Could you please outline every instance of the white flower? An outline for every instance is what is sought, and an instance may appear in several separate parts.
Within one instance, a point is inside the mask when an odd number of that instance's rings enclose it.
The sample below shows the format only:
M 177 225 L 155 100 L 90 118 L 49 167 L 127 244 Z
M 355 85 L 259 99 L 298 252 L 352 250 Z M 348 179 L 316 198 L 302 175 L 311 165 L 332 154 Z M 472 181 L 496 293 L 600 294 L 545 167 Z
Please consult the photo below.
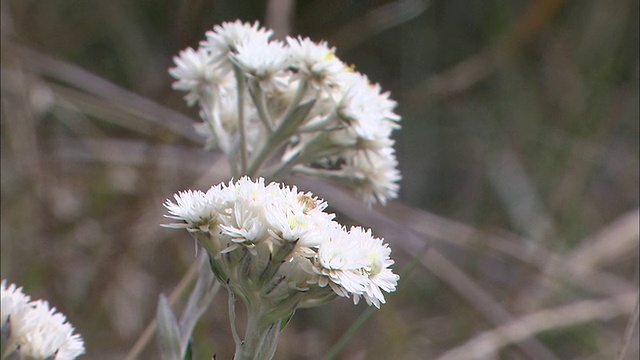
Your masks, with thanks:
M 69 337 L 67 337 L 67 341 L 59 348 L 55 360 L 74 359 L 78 356 L 84 354 L 85 350 L 84 346 L 84 342 L 79 334 L 73 334 Z
M 56 312 L 55 308 L 50 308 L 46 301 L 39 300 L 27 303 L 29 297 L 23 294 L 20 288 L 16 289 L 15 285 L 11 284 L 7 289 L 5 280 L 2 280 L 2 300 L 3 318 L 2 327 L 8 320 L 10 328 L 7 348 L 17 352 L 21 359 L 48 359 L 61 360 L 74 359 L 85 352 L 83 340 L 79 334 L 73 334 L 74 329 L 63 314 Z
M 229 182 L 228 186 L 224 189 L 229 193 L 228 197 L 233 196 L 233 200 L 227 199 L 227 202 L 243 202 L 248 208 L 260 210 L 261 217 L 263 215 L 265 206 L 275 200 L 273 197 L 277 197 L 281 192 L 279 184 L 275 183 L 270 183 L 265 186 L 264 178 L 259 178 L 254 182 L 248 176 L 244 176 L 235 182 Z
M 350 241 L 359 243 L 364 253 L 367 263 L 364 268 L 369 280 L 365 286 L 365 290 L 364 294 L 354 294 L 354 302 L 358 302 L 359 296 L 363 296 L 368 304 L 373 305 L 379 308 L 381 303 L 385 303 L 384 297 L 381 291 L 391 292 L 395 291 L 399 276 L 393 273 L 389 267 L 395 263 L 390 257 L 391 251 L 387 244 L 383 244 L 382 239 L 373 237 L 370 229 L 365 231 L 360 227 L 352 227 L 349 232 Z
M 263 170 L 277 172 L 302 172 L 349 184 L 368 205 L 397 197 L 400 177 L 391 135 L 399 126 L 400 116 L 394 112 L 396 104 L 387 92 L 382 92 L 380 85 L 371 82 L 366 75 L 354 71 L 336 57 L 334 48 L 323 41 L 318 43 L 303 37 L 287 37 L 286 43 L 269 40 L 273 31 L 262 27 L 257 23 L 244 23 L 238 20 L 217 25 L 209 31 L 197 50 L 188 48 L 175 58 L 176 66 L 169 71 L 177 79 L 174 88 L 188 92 L 187 101 L 191 103 L 197 101 L 201 109 L 200 114 L 205 123 L 197 125 L 197 131 L 207 137 L 207 147 L 217 146 L 235 162 L 242 153 L 256 174 Z M 305 221 L 300 215 L 287 209 L 280 209 L 274 217 L 273 224 L 279 224 L 279 231 L 273 233 L 284 238 L 304 238 Z M 240 232 L 227 227 L 227 234 L 239 240 Z M 276 154 L 280 155 L 279 164 L 275 160 Z M 230 71 L 235 65 L 237 73 Z M 294 227 L 289 223 L 301 223 Z M 276 142 L 270 137 L 279 137 Z
M 319 267 L 317 271 L 320 276 L 311 282 L 317 282 L 319 286 L 323 287 L 329 284 L 334 291 L 340 296 L 347 297 L 352 294 L 363 294 L 368 281 L 366 274 L 362 271 L 367 263 L 361 248 L 361 244 L 356 241 L 351 241 L 348 236 L 348 233 L 342 229 L 338 229 L 329 234 L 327 239 L 321 244 L 318 250 L 317 258 Z
M 74 359 L 84 352 L 84 346 L 80 335 L 72 335 L 74 328 L 66 321 L 66 317 L 60 313 L 56 313 L 55 308 L 49 308 L 49 304 L 45 301 L 38 300 L 30 304 L 32 308 L 22 320 L 25 324 L 20 333 L 15 335 L 20 338 L 19 354 L 24 358 L 45 359 L 55 354 L 55 360 Z
M 177 228 L 198 229 L 202 226 L 208 226 L 212 220 L 216 218 L 214 204 L 206 194 L 199 190 L 182 191 L 174 195 L 175 203 L 168 199 L 165 201 L 164 205 L 168 210 L 171 215 L 164 215 L 168 218 L 176 220 L 183 221 L 183 223 L 175 223 L 162 225 L 166 227 Z
M 196 125 L 196 130 L 207 138 L 209 145 L 217 144 L 222 151 L 229 154 L 236 145 L 238 129 L 238 110 L 236 89 L 230 89 L 222 89 L 205 104 L 201 100 L 201 117 L 204 121 L 204 123 Z M 245 114 L 250 114 L 252 110 L 245 102 Z M 234 77 L 230 73 L 229 77 Z
M 169 74 L 178 80 L 172 84 L 173 89 L 187 92 L 185 98 L 190 106 L 200 99 L 205 92 L 205 88 L 213 86 L 217 82 L 216 78 L 217 76 L 215 67 L 211 65 L 211 57 L 205 49 L 200 48 L 197 51 L 191 48 L 187 48 L 180 52 L 179 56 L 174 57 L 173 59 L 176 66 L 169 69 Z
M 289 52 L 282 42 L 278 41 L 267 41 L 261 38 L 249 38 L 238 45 L 235 53 L 231 55 L 231 59 L 242 69 L 257 79 L 265 91 L 266 91 L 274 76 L 288 65 Z
M 314 274 L 312 261 L 303 254 L 297 254 L 287 261 L 286 261 L 280 265 L 280 270 L 285 277 L 287 282 L 291 288 L 302 291 L 306 291 L 309 289 L 309 285 L 308 281 L 311 275 Z
M 226 71 L 231 70 L 231 64 L 228 58 L 229 54 L 237 49 L 238 45 L 249 39 L 266 42 L 274 32 L 261 27 L 257 21 L 252 25 L 237 20 L 234 22 L 225 22 L 220 25 L 215 25 L 213 31 L 206 32 L 206 40 L 201 42 L 200 46 L 207 50 L 211 53 L 213 62 L 219 64 L 220 67 Z
M 362 296 L 369 305 L 373 305 L 379 308 L 381 303 L 386 303 L 382 291 L 391 292 L 395 291 L 399 276 L 393 273 L 389 267 L 395 263 L 390 257 L 391 250 L 381 239 L 373 237 L 370 229 L 365 230 L 360 227 L 354 226 L 348 232 L 342 228 L 321 245 L 318 251 L 315 272 L 319 275 L 308 281 L 323 287 L 329 284 L 337 295 L 345 297 L 352 296 L 356 305 Z
M 394 263 L 390 258 L 390 249 L 381 239 L 372 237 L 371 231 L 354 226 L 348 231 L 333 219 L 335 215 L 325 212 L 327 203 L 310 193 L 299 192 L 297 188 L 273 182 L 266 185 L 262 177 L 254 181 L 245 176 L 238 180 L 213 186 L 205 193 L 194 191 L 181 192 L 175 195 L 178 205 L 169 201 L 165 203 L 171 214 L 171 218 L 183 220 L 188 223 L 170 226 L 189 229 L 210 253 L 216 274 L 224 283 L 233 284 L 232 291 L 239 291 L 245 297 L 257 292 L 264 295 L 263 289 L 256 289 L 256 284 L 265 284 L 270 290 L 266 292 L 276 304 L 295 296 L 304 296 L 302 303 L 311 306 L 329 301 L 333 296 L 352 297 L 355 304 L 363 297 L 368 304 L 378 307 L 385 302 L 382 291 L 390 292 L 395 290 L 398 277 L 389 267 Z M 207 229 L 200 229 L 203 222 L 207 224 Z M 215 219 L 212 223 L 208 218 Z
M 297 77 L 302 77 L 310 80 L 314 87 L 320 89 L 327 88 L 336 84 L 338 80 L 338 75 L 345 71 L 345 65 L 335 56 L 335 48 L 329 48 L 326 42 L 315 43 L 308 38 L 297 37 L 297 39 L 288 36 L 286 40 L 290 48 L 293 66 L 297 69 Z
M 348 176 L 356 180 L 357 185 L 355 187 L 356 194 L 369 206 L 378 202 L 385 205 L 387 201 L 397 197 L 401 178 L 393 148 L 388 147 L 373 151 L 359 152 L 348 158 L 343 170 Z
M 296 186 L 291 189 L 287 188 L 283 192 L 285 201 L 271 203 L 266 213 L 266 219 L 270 225 L 270 234 L 275 238 L 286 241 L 297 241 L 300 246 L 309 247 L 317 247 L 326 238 L 326 232 L 329 228 L 336 227 L 338 224 L 332 221 L 335 215 L 323 211 L 327 207 L 327 203 L 315 197 L 310 193 L 306 193 L 298 192 Z
M 236 201 L 232 207 L 230 216 L 226 217 L 221 217 L 224 223 L 219 225 L 223 234 L 230 237 L 232 242 L 241 244 L 246 243 L 246 245 L 252 246 L 264 238 L 267 232 L 266 224 L 260 213 L 256 211 L 251 204 L 243 201 Z
M 362 117 L 356 126 L 348 126 L 330 133 L 331 140 L 334 144 L 345 148 L 344 156 L 348 157 L 350 152 L 357 152 L 363 150 L 370 150 L 375 151 L 387 147 L 392 147 L 395 142 L 390 136 L 392 129 L 387 122 L 379 121 L 367 121 Z
M 6 280 L 2 280 L 0 293 L 1 305 L 1 316 L 0 326 L 4 325 L 10 314 L 14 316 L 23 312 L 25 309 L 28 310 L 28 304 L 30 300 L 30 297 L 24 294 L 21 287 L 17 288 L 14 284 L 10 284 L 7 288 Z
M 343 76 L 346 82 L 343 93 L 338 95 L 339 99 L 336 110 L 339 117 L 345 121 L 349 127 L 352 127 L 357 135 L 363 139 L 372 140 L 383 137 L 390 137 L 391 131 L 400 127 L 397 123 L 401 118 L 392 111 L 396 104 L 388 98 L 388 93 L 381 94 L 379 85 L 372 85 L 366 76 L 358 73 L 348 73 Z

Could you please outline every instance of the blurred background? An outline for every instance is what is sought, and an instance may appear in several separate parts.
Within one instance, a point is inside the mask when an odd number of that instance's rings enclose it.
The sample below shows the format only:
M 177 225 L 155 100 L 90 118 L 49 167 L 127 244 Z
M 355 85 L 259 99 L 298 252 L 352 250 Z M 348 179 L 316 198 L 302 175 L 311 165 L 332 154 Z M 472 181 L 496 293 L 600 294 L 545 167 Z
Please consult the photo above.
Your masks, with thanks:
M 394 134 L 402 176 L 400 199 L 386 206 L 368 209 L 343 190 L 303 176 L 288 181 L 327 200 L 342 222 L 370 226 L 391 245 L 401 281 L 382 309 L 374 312 L 343 299 L 323 307 L 298 312 L 281 337 L 276 359 L 319 359 L 335 351 L 335 359 L 628 359 L 638 358 L 639 55 L 638 0 L 484 0 L 404 0 L 140 1 L 2 0 L 1 243 L 1 277 L 20 285 L 34 298 L 45 298 L 66 315 L 86 341 L 87 359 L 124 359 L 155 314 L 159 294 L 173 292 L 195 259 L 193 242 L 185 233 L 163 229 L 163 201 L 179 189 L 208 187 L 230 177 L 221 154 L 202 150 L 203 140 L 192 130 L 199 117 L 171 87 L 172 57 L 187 46 L 196 47 L 208 29 L 225 20 L 258 21 L 275 30 L 276 37 L 300 34 L 336 47 L 338 56 L 387 90 L 397 102 L 403 128 Z M 228 320 L 226 293 L 221 291 L 193 334 L 197 359 L 231 359 L 234 348 Z M 159 358 L 153 337 L 137 358 Z M 186 300 L 177 295 L 174 307 L 179 314 Z M 362 324 L 352 336 L 347 333 L 357 319 Z

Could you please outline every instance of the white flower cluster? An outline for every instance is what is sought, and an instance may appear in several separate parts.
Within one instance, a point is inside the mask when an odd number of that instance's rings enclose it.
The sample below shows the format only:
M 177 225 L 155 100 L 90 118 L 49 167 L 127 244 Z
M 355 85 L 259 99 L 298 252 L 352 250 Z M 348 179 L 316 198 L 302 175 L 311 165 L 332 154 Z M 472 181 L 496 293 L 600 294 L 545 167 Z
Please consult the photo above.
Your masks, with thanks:
M 6 280 L 2 280 L 0 293 L 1 301 L 1 308 L 2 340 L 6 347 L 2 356 L 7 356 L 14 353 L 21 359 L 46 359 L 57 360 L 74 359 L 85 352 L 83 340 L 79 334 L 73 334 L 74 328 L 67 321 L 65 316 L 49 306 L 46 301 L 39 300 L 31 301 L 29 297 L 22 292 L 22 288 L 18 288 L 13 284 L 7 286 Z
M 314 306 L 338 296 L 351 297 L 356 304 L 362 296 L 368 304 L 378 307 L 385 301 L 382 291 L 394 292 L 399 278 L 389 267 L 395 262 L 390 257 L 391 250 L 381 239 L 373 237 L 370 230 L 365 230 L 359 227 L 345 228 L 333 220 L 334 215 L 325 212 L 326 203 L 312 195 L 274 182 L 266 185 L 261 177 L 255 183 L 246 176 L 235 182 L 223 183 L 212 187 L 206 192 L 190 190 L 174 194 L 175 202 L 168 200 L 164 204 L 169 213 L 168 217 L 179 222 L 164 226 L 175 228 L 184 228 L 194 235 L 211 256 L 213 269 L 217 277 L 245 298 L 250 298 L 259 293 L 261 298 L 271 296 L 280 302 L 287 297 L 294 300 L 296 306 Z
M 224 23 L 207 32 L 198 49 L 187 48 L 174 58 L 175 66 L 168 71 L 177 80 L 173 85 L 174 89 L 187 92 L 186 99 L 189 105 L 198 104 L 204 121 L 197 129 L 208 138 L 208 144 L 215 144 L 227 154 L 234 163 L 246 162 L 248 171 L 237 173 L 279 175 L 286 171 L 310 174 L 340 182 L 352 187 L 367 204 L 383 203 L 398 196 L 400 175 L 391 137 L 392 131 L 399 128 L 400 116 L 394 113 L 396 103 L 376 84 L 372 84 L 366 76 L 355 71 L 335 56 L 335 48 L 329 47 L 326 42 L 315 43 L 308 38 L 287 38 L 285 42 L 270 39 L 272 31 L 253 24 L 238 21 Z M 264 161 L 274 154 L 280 157 L 276 163 Z M 272 166 L 263 170 L 265 164 Z

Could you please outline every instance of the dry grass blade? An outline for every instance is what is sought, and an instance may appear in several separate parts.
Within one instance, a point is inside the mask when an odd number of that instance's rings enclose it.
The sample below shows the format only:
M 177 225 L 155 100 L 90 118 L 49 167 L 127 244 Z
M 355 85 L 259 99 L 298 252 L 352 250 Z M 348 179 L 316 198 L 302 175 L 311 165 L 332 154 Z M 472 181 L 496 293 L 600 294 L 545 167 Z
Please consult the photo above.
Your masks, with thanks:
M 531 3 L 529 7 L 523 12 L 519 20 L 515 22 L 517 26 L 503 41 L 472 56 L 454 65 L 442 72 L 431 76 L 407 93 L 404 100 L 405 105 L 416 105 L 428 100 L 432 100 L 461 93 L 492 74 L 500 68 L 512 53 L 539 34 L 543 28 L 560 10 L 563 0 L 539 0 Z
M 425 11 L 428 6 L 428 1 L 422 0 L 398 0 L 382 6 L 371 11 L 359 18 L 356 18 L 332 35 L 330 43 L 336 46 L 343 52 L 352 48 L 374 35 L 392 27 L 406 22 L 416 17 Z
M 21 58 L 25 60 L 25 64 L 36 72 L 73 86 L 87 93 L 109 101 L 112 106 L 130 111 L 138 117 L 144 119 L 157 126 L 164 127 L 198 144 L 203 144 L 203 138 L 194 132 L 193 125 L 194 121 L 188 117 L 137 94 L 127 90 L 77 66 L 29 49 L 16 47 L 16 50 L 20 52 Z
M 538 333 L 556 328 L 568 326 L 588 321 L 609 319 L 632 311 L 637 298 L 637 294 L 631 293 L 604 300 L 584 300 L 555 308 L 542 310 L 532 314 L 521 317 L 495 329 L 490 330 L 478 335 L 463 345 L 453 349 L 441 356 L 436 360 L 459 360 L 477 358 L 495 353 L 505 346 L 531 337 Z
M 387 207 L 375 209 L 366 209 L 350 194 L 339 188 L 316 181 L 300 177 L 295 182 L 323 196 L 335 208 L 363 224 L 375 225 L 377 232 L 392 241 L 392 246 L 401 248 L 410 253 L 414 253 L 429 240 L 445 241 L 458 246 L 470 247 L 482 244 L 498 252 L 532 265 L 547 276 L 557 281 L 576 282 L 597 294 L 627 294 L 635 289 L 632 284 L 613 275 L 602 271 L 582 272 L 565 259 L 540 247 L 532 247 L 530 242 L 508 234 L 496 235 L 483 232 L 470 226 L 436 216 L 419 209 L 414 209 L 399 203 L 391 203 Z M 473 280 L 436 250 L 431 249 L 422 264 L 448 284 L 482 315 L 497 326 L 512 321 L 512 316 Z M 556 358 L 547 348 L 537 345 L 524 345 L 535 348 L 529 353 L 532 358 Z
M 444 282 L 453 289 L 481 314 L 492 323 L 500 328 L 505 324 L 513 322 L 513 316 L 505 309 L 487 292 L 478 283 L 468 276 L 452 262 L 433 248 L 421 260 L 422 264 Z M 510 342 L 515 343 L 530 359 L 537 360 L 544 360 L 559 359 L 550 349 L 536 339 L 529 336 L 520 337 Z M 474 354 L 478 358 L 482 358 L 481 354 L 474 352 L 470 352 L 465 355 L 465 359 L 471 358 L 470 354 Z
M 497 253 L 501 253 L 535 267 L 541 272 L 552 278 L 572 282 L 576 281 L 582 286 L 596 293 L 608 294 L 632 291 L 635 287 L 630 283 L 612 274 L 602 271 L 594 271 L 586 273 L 573 266 L 571 262 L 560 256 L 515 235 L 505 232 L 494 234 L 478 230 L 468 225 L 438 216 L 419 209 L 415 209 L 399 203 L 392 203 L 388 207 L 379 209 L 383 214 L 403 223 L 415 231 L 426 236 L 458 246 L 469 247 L 487 247 Z
M 621 340 L 621 344 L 620 349 L 618 353 L 617 360 L 624 360 L 629 348 L 632 341 L 633 336 L 637 331 L 640 312 L 640 294 L 636 301 L 635 309 L 630 317 L 624 336 Z
M 337 188 L 318 182 L 308 182 L 297 178 L 297 183 L 303 183 L 305 187 L 314 189 L 314 193 L 322 194 L 325 199 L 337 209 L 364 224 L 375 224 L 376 231 L 392 241 L 396 239 L 392 246 L 401 247 L 410 254 L 416 254 L 432 235 L 428 234 L 423 237 L 414 232 L 412 223 L 391 219 L 371 209 L 364 209 L 362 204 L 350 195 Z M 473 307 L 493 324 L 499 325 L 511 320 L 511 315 L 474 281 L 455 265 L 434 249 L 431 249 L 421 260 L 421 264 L 446 283 L 460 295 Z M 558 359 L 554 354 L 537 340 L 528 340 L 518 346 L 532 359 Z
M 583 269 L 587 271 L 613 261 L 617 261 L 626 254 L 632 254 L 637 253 L 639 235 L 640 217 L 640 209 L 635 209 L 619 217 L 612 223 L 602 229 L 595 235 L 582 241 L 580 246 L 570 255 L 570 260 L 576 268 Z
M 602 271 L 585 272 L 573 266 L 571 262 L 564 258 L 515 235 L 505 232 L 494 234 L 478 230 L 471 226 L 445 218 L 396 202 L 374 209 L 367 209 L 351 194 L 337 187 L 302 177 L 296 177 L 295 181 L 325 198 L 333 206 L 363 224 L 374 224 L 378 232 L 391 239 L 399 238 L 398 245 L 410 253 L 414 253 L 420 249 L 427 240 L 431 241 L 438 240 L 458 246 L 467 247 L 485 246 L 496 252 L 516 259 L 536 268 L 541 272 L 552 278 L 570 282 L 575 282 L 595 293 L 607 295 L 624 293 L 632 291 L 636 288 L 633 284 L 612 274 Z
M 575 279 L 579 279 L 580 284 L 596 293 L 610 296 L 612 294 L 631 291 L 635 287 L 630 283 L 625 281 L 614 275 L 597 269 L 599 265 L 603 265 L 615 261 L 620 261 L 626 256 L 632 256 L 637 253 L 638 243 L 638 220 L 639 212 L 637 208 L 621 216 L 592 236 L 581 241 L 581 245 L 569 255 L 562 257 L 552 254 L 542 271 L 548 276 L 555 277 L 562 276 L 563 273 L 571 274 Z M 530 307 L 526 304 L 539 303 L 555 290 L 558 290 L 558 282 L 552 286 L 536 286 L 529 289 L 526 296 L 522 296 L 518 302 L 524 307 Z M 619 283 L 620 287 L 616 286 L 604 292 L 602 286 L 608 287 L 615 283 Z

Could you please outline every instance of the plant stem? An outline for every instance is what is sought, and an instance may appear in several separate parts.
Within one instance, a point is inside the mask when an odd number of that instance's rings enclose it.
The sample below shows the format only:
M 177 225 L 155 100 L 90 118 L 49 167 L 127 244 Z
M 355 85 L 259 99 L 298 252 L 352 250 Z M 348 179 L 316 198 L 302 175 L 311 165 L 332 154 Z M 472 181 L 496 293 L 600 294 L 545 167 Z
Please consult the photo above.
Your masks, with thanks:
M 241 169 L 240 173 L 246 173 L 248 160 L 247 154 L 246 139 L 246 135 L 244 115 L 244 102 L 245 88 L 246 86 L 245 81 L 245 77 L 243 72 L 238 66 L 234 65 L 234 73 L 236 78 L 238 95 L 238 99 L 237 103 L 238 107 L 238 126 L 240 138 L 240 163 Z
M 237 332 L 236 322 L 235 305 L 235 297 L 232 289 L 228 288 L 228 298 L 229 316 L 232 333 L 233 338 L 236 346 L 242 343 Z M 236 350 L 237 352 L 237 346 Z
M 289 106 L 282 117 L 282 119 L 288 119 L 292 113 L 302 100 L 307 90 L 308 83 L 306 79 L 302 79 L 298 85 L 298 88 Z
M 271 322 L 266 320 L 264 311 L 260 307 L 255 311 L 249 310 L 248 322 L 244 340 L 236 344 L 236 352 L 233 360 L 271 360 L 275 354 L 281 329 L 281 319 Z
M 270 135 L 266 142 L 257 153 L 249 166 L 247 173 L 250 176 L 255 176 L 260 169 L 263 163 L 268 157 L 272 153 L 281 145 L 286 142 L 288 138 L 298 127 L 294 126 L 292 132 L 292 122 L 295 126 L 295 123 L 304 119 L 296 119 L 294 114 L 300 105 L 300 103 L 306 93 L 308 83 L 302 79 L 291 103 L 280 120 L 279 124 Z
M 259 83 L 257 82 L 252 83 L 250 94 L 257 111 L 260 119 L 263 123 L 269 135 L 273 132 L 273 121 L 270 116 L 267 106 L 266 101 L 266 96 Z

